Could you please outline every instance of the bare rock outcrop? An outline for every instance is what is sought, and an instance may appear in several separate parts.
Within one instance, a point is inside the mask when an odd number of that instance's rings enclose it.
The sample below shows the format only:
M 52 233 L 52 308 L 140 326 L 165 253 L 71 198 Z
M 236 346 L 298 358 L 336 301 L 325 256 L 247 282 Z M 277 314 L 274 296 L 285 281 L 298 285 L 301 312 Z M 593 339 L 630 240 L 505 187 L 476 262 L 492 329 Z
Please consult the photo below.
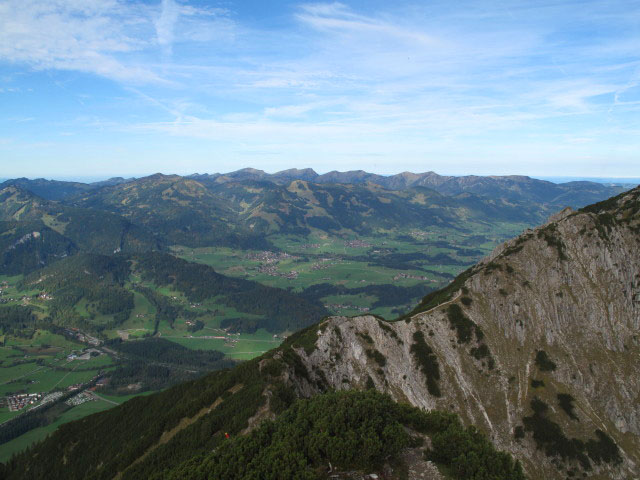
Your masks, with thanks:
M 329 318 L 319 325 L 314 350 L 296 349 L 309 377 L 291 376 L 300 394 L 307 396 L 323 389 L 375 388 L 391 395 L 394 399 L 426 409 L 454 410 L 466 421 L 484 430 L 498 448 L 509 451 L 522 461 L 529 478 L 562 478 L 588 471 L 589 478 L 640 478 L 640 277 L 640 189 L 635 190 L 577 212 L 564 211 L 548 223 L 501 246 L 430 304 L 428 297 L 416 313 L 393 323 L 371 316 Z M 607 460 L 593 452 L 610 444 L 604 438 L 616 443 L 619 457 Z M 433 354 L 420 357 L 415 346 L 422 341 Z M 558 443 L 539 441 L 542 434 L 560 435 Z M 574 446 L 565 451 L 553 451 L 563 444 Z M 556 424 L 552 433 L 538 430 Z

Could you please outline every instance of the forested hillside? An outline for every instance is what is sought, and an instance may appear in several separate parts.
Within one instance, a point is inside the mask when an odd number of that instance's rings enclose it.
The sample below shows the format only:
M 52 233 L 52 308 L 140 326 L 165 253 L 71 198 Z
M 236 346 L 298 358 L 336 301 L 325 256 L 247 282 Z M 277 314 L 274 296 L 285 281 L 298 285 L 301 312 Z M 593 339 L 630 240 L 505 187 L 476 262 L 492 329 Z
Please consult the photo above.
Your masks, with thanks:
M 12 186 L 28 191 L 46 200 L 60 200 L 64 198 L 74 196 L 83 192 L 87 192 L 96 188 L 89 184 L 76 182 L 49 180 L 42 178 L 37 179 L 17 178 L 0 183 L 0 190 Z
M 39 308 L 47 320 L 58 326 L 78 327 L 91 332 L 99 332 L 115 329 L 130 318 L 135 307 L 134 298 L 135 293 L 143 295 L 156 307 L 156 332 L 160 321 L 165 320 L 172 324 L 182 318 L 196 320 L 207 313 L 205 307 L 198 309 L 188 308 L 190 304 L 200 304 L 209 300 L 215 305 L 226 306 L 249 315 L 251 322 L 239 324 L 235 327 L 251 331 L 263 328 L 272 332 L 293 331 L 304 327 L 329 314 L 317 301 L 298 294 L 246 280 L 230 278 L 217 273 L 209 266 L 191 263 L 163 253 L 146 253 L 148 254 L 107 256 L 84 254 L 71 256 L 25 277 L 20 289 L 44 292 L 51 298 Z M 157 294 L 157 287 L 168 287 L 174 295 Z M 179 294 L 185 297 L 187 304 L 177 302 L 172 298 Z
M 119 251 L 145 251 L 159 249 L 162 243 L 148 230 L 138 225 L 133 224 L 119 215 L 99 210 L 94 210 L 71 207 L 55 202 L 45 200 L 17 187 L 10 186 L 0 190 L 0 221 L 26 222 L 37 223 L 54 230 L 74 244 L 77 249 L 93 253 L 110 254 Z
M 486 473 L 497 479 L 524 479 L 521 468 L 509 455 L 496 451 L 484 435 L 471 428 L 464 428 L 455 415 L 438 412 L 427 413 L 405 405 L 399 405 L 374 391 L 329 393 L 306 400 L 295 400 L 298 394 L 288 377 L 292 375 L 308 376 L 293 346 L 305 339 L 303 334 L 294 336 L 282 349 L 229 370 L 215 373 L 194 382 L 185 383 L 153 396 L 136 398 L 117 408 L 62 426 L 54 435 L 32 450 L 14 458 L 4 466 L 3 473 L 7 479 L 29 477 L 35 479 L 111 478 L 118 471 L 122 478 L 245 478 L 252 475 L 258 478 L 326 478 L 328 473 L 354 469 L 366 473 L 390 471 L 399 479 L 411 467 L 423 467 L 425 456 L 457 479 L 482 479 Z M 256 422 L 278 414 L 276 421 L 256 426 Z M 248 428 L 254 431 L 245 437 Z
M 428 294 L 416 313 L 449 298 L 449 290 L 431 294 L 508 238 L 537 223 L 566 204 L 582 205 L 590 198 L 602 199 L 623 187 L 582 183 L 557 185 L 521 177 L 441 177 L 430 174 L 403 174 L 386 178 L 361 172 L 334 172 L 320 176 L 309 170 L 291 170 L 272 175 L 249 169 L 225 175 L 176 176 L 159 174 L 139 179 L 112 179 L 94 184 L 20 179 L 4 183 L 0 191 L 0 385 L 5 403 L 0 406 L 0 421 L 8 421 L 5 433 L 0 432 L 5 458 L 53 431 L 59 424 L 111 407 L 129 396 L 163 388 L 260 355 L 280 344 L 288 335 L 329 315 L 375 314 L 390 319 L 411 311 L 422 296 Z M 437 392 L 435 357 L 426 331 L 409 343 L 425 359 L 420 369 L 430 378 L 431 392 Z M 495 369 L 497 361 L 486 341 L 477 340 L 472 357 Z M 363 355 L 383 370 L 387 362 L 380 352 L 367 346 Z M 462 313 L 456 310 L 454 326 L 470 338 L 475 338 Z M 31 395 L 35 403 L 10 411 L 9 402 L 21 404 L 20 395 Z M 311 455 L 304 460 L 312 471 L 320 465 Z M 289 363 L 298 376 L 303 372 L 293 356 Z M 97 383 L 106 398 L 88 393 Z M 558 248 L 552 231 L 542 236 Z M 56 398 L 48 408 L 29 410 Z M 377 384 L 376 374 L 360 386 Z M 77 397 L 68 393 L 67 388 L 81 389 Z M 299 397 L 308 394 L 289 383 Z M 605 218 L 598 231 L 611 227 Z
M 78 248 L 72 241 L 54 230 L 37 221 L 24 222 L 14 221 L 0 221 L 0 251 L 2 255 L 0 262 L 0 269 L 4 274 L 13 275 L 24 274 L 40 268 L 77 252 Z
M 67 200 L 71 204 L 88 209 L 113 212 L 123 216 L 136 225 L 140 225 L 154 232 L 168 244 L 180 244 L 189 246 L 222 245 L 261 249 L 269 247 L 269 243 L 262 238 L 243 228 L 236 222 L 236 212 L 225 198 L 214 195 L 199 182 L 178 176 L 167 176 L 158 174 L 131 182 L 110 186 Z

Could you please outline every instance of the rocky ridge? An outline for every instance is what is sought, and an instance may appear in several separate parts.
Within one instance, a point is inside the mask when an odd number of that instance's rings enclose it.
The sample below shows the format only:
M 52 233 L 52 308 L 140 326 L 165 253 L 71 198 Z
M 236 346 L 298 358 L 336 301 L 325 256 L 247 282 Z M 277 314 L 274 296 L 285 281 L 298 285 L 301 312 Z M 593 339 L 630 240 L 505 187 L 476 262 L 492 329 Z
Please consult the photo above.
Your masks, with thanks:
M 591 478 L 636 479 L 640 473 L 640 310 L 640 191 L 636 189 L 577 212 L 566 210 L 544 225 L 498 247 L 494 253 L 460 276 L 448 289 L 428 296 L 410 316 L 392 323 L 370 316 L 329 318 L 318 326 L 316 343 L 296 350 L 309 375 L 290 372 L 290 379 L 302 396 L 310 396 L 325 389 L 374 388 L 390 394 L 394 399 L 427 409 L 455 410 L 467 422 L 483 429 L 498 448 L 509 451 L 522 461 L 529 478 L 558 478 L 586 474 Z

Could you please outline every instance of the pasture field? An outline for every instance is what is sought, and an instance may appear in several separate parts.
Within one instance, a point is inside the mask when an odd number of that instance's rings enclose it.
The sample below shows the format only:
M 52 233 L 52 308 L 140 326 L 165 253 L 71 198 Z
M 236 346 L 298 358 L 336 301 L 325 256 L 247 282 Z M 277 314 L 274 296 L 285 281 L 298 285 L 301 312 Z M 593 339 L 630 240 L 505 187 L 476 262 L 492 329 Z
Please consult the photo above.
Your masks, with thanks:
M 91 414 L 106 410 L 116 406 L 104 400 L 93 400 L 74 407 L 61 414 L 56 420 L 46 426 L 33 429 L 22 435 L 0 446 L 0 462 L 5 462 L 14 454 L 22 451 L 34 443 L 42 440 L 52 433 L 61 425 L 68 422 L 79 419 Z
M 70 362 L 60 359 L 58 361 L 52 360 L 41 365 L 30 363 L 9 367 L 0 368 L 0 396 L 5 396 L 12 393 L 47 393 L 56 389 L 64 389 L 74 384 L 88 382 L 102 371 L 107 370 L 107 366 L 85 366 L 82 359 Z
M 208 331 L 204 329 L 193 334 L 181 335 L 169 335 L 161 337 L 177 343 L 191 349 L 210 350 L 218 350 L 234 360 L 248 360 L 276 347 L 282 342 L 284 335 L 278 335 L 275 339 L 273 334 L 261 329 L 251 334 L 239 333 L 241 334 L 227 334 L 222 330 L 212 329 Z M 223 336 L 227 337 L 223 339 L 205 338 L 213 336 Z
M 225 275 L 253 280 L 271 286 L 302 292 L 313 285 L 328 284 L 353 289 L 376 285 L 391 285 L 395 287 L 413 287 L 420 285 L 433 289 L 440 289 L 459 273 L 491 252 L 496 245 L 520 233 L 528 225 L 517 223 L 504 223 L 489 225 L 474 223 L 466 231 L 435 227 L 426 231 L 391 231 L 354 238 L 330 236 L 322 232 L 306 236 L 286 235 L 273 235 L 268 238 L 277 249 L 272 252 L 247 251 L 223 247 L 190 248 L 182 246 L 173 246 L 173 253 L 186 260 L 206 264 Z M 423 295 L 412 296 L 404 305 L 388 306 L 374 305 L 379 296 L 343 293 L 319 298 L 332 314 L 353 315 L 364 313 L 359 307 L 386 318 L 396 317 L 416 304 Z
M 318 231 L 306 236 L 294 235 L 272 235 L 268 238 L 274 246 L 273 252 L 251 251 L 220 247 L 189 248 L 182 246 L 172 246 L 173 254 L 187 260 L 210 265 L 218 272 L 233 277 L 254 280 L 267 285 L 301 292 L 322 303 L 331 314 L 346 315 L 373 313 L 390 319 L 400 315 L 414 306 L 427 291 L 443 287 L 457 274 L 487 254 L 500 242 L 519 233 L 526 224 L 489 224 L 471 223 L 464 230 L 436 227 L 423 231 L 410 230 L 382 231 L 359 237 L 334 236 Z M 278 344 L 271 335 L 258 333 L 244 334 L 237 342 L 203 337 L 226 336 L 219 330 L 223 320 L 257 318 L 224 305 L 221 298 L 208 299 L 200 304 L 191 304 L 182 292 L 175 291 L 169 286 L 154 285 L 133 274 L 123 286 L 133 294 L 133 309 L 125 322 L 115 322 L 113 315 L 90 315 L 87 299 L 83 299 L 71 308 L 76 314 L 97 326 L 108 326 L 101 333 L 102 338 L 133 340 L 156 334 L 191 348 L 218 349 L 236 359 L 248 358 Z M 29 305 L 40 319 L 46 317 L 51 301 L 37 298 L 36 291 L 19 291 L 22 276 L 0 276 L 3 298 L 10 304 Z M 34 338 L 25 343 L 50 347 L 48 351 L 26 353 L 45 362 L 59 354 L 64 356 L 77 347 L 64 337 L 39 330 Z M 158 317 L 157 302 L 144 293 L 144 288 L 151 290 L 180 311 L 174 319 Z M 386 289 L 412 289 L 400 299 L 386 294 Z M 6 338 L 3 345 L 27 348 L 23 340 Z M 323 289 L 324 294 L 306 293 L 307 288 L 318 285 L 333 287 Z M 193 331 L 195 319 L 205 325 L 201 330 Z M 11 371 L 0 373 L 13 379 L 16 375 Z
M 4 305 L 29 305 L 43 307 L 44 302 L 32 297 L 41 292 L 36 289 L 31 289 L 22 287 L 21 282 L 25 276 L 21 275 L 9 276 L 7 275 L 0 275 L 0 297 L 5 302 Z
M 72 385 L 89 381 L 101 372 L 106 371 L 113 367 L 113 361 L 111 357 L 105 354 L 92 357 L 86 360 L 79 359 L 69 360 L 67 356 L 72 353 L 81 351 L 86 345 L 70 341 L 63 336 L 52 333 L 46 330 L 37 329 L 31 338 L 16 337 L 8 335 L 3 336 L 4 346 L 0 347 L 0 397 L 18 393 L 40 393 L 45 394 L 55 390 L 62 390 Z M 1 406 L 0 411 L 0 424 L 18 415 L 23 411 L 10 412 L 7 406 Z

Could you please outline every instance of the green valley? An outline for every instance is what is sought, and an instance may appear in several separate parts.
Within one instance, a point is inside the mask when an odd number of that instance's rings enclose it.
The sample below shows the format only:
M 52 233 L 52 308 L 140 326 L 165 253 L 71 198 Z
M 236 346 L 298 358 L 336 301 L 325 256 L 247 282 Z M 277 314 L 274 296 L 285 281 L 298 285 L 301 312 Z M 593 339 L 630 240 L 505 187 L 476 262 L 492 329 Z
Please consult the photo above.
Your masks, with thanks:
M 567 202 L 576 206 L 621 191 L 621 187 L 586 184 L 560 186 L 525 178 L 439 182 L 432 176 L 390 178 L 351 174 L 320 176 L 302 169 L 272 176 L 245 169 L 225 176 L 192 176 L 162 175 L 92 184 L 20 179 L 0 185 L 0 397 L 0 432 L 4 451 L 14 453 L 72 419 L 115 406 L 126 398 L 160 390 L 265 354 L 299 330 L 329 315 L 358 315 L 368 312 L 389 320 L 408 314 L 425 295 L 441 288 L 504 241 L 537 224 Z
M 352 315 L 369 312 L 388 318 L 394 318 L 406 312 L 429 291 L 443 287 L 456 275 L 492 251 L 497 244 L 520 233 L 529 224 L 519 223 L 474 224 L 470 222 L 463 231 L 444 227 L 433 227 L 425 230 L 385 231 L 372 235 L 338 237 L 317 231 L 307 236 L 295 235 L 272 235 L 267 237 L 274 245 L 274 250 L 264 251 L 234 249 L 226 247 L 209 247 L 191 248 L 183 246 L 173 246 L 170 251 L 186 260 L 213 266 L 220 272 L 231 277 L 250 279 L 268 285 L 292 290 L 308 297 L 321 300 L 330 313 Z M 326 294 L 318 297 L 321 288 Z

